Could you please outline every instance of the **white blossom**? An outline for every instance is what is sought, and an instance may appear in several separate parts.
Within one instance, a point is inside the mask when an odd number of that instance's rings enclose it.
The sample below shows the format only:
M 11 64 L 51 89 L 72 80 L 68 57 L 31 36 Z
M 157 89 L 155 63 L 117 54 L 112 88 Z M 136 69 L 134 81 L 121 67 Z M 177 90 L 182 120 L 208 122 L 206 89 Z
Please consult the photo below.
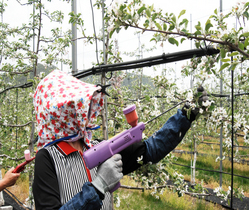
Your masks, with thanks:
M 137 158 L 137 162 L 139 162 L 143 160 L 143 155 L 140 155 L 142 156 Z
M 114 30 L 114 26 L 112 25 L 108 26 L 107 29 L 108 33 L 112 32 Z
M 189 90 L 187 94 L 186 100 L 189 101 L 189 102 L 193 100 L 193 94 L 192 90 Z
M 117 208 L 120 207 L 120 200 L 119 196 L 117 196 L 116 205 Z

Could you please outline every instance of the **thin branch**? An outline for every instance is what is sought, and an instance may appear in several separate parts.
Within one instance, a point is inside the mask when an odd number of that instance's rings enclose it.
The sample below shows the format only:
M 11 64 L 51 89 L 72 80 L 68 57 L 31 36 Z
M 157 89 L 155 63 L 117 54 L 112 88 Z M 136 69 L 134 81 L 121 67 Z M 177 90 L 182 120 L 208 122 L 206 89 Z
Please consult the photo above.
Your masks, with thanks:
M 0 95 L 1 94 L 9 90 L 17 88 L 26 88 L 34 86 L 33 85 L 33 83 L 31 82 L 27 83 L 21 85 L 13 86 L 7 88 L 2 91 L 0 91 Z
M 38 50 L 34 53 L 38 55 L 39 49 L 40 40 L 41 34 L 41 30 L 42 22 L 41 24 L 42 17 L 42 13 L 41 0 L 39 0 L 39 5 L 40 3 L 39 10 L 39 23 L 37 39 L 37 45 L 36 50 Z M 36 76 L 37 70 L 38 59 L 35 59 L 34 72 L 34 76 Z
M 7 158 L 8 159 L 17 161 L 25 159 L 25 157 L 24 156 L 19 158 L 13 158 L 7 155 L 3 154 L 4 155 L 0 155 L 0 158 Z
M 16 125 L 6 124 L 8 125 L 0 124 L 1 125 L 7 127 L 23 127 L 28 125 L 32 123 L 32 121 L 28 122 L 24 124 L 20 125 Z
M 30 2 L 22 4 L 19 0 L 15 0 L 22 6 L 33 4 Z
M 95 39 L 95 37 L 92 37 L 88 36 L 90 37 L 85 36 L 81 37 L 80 37 L 73 39 L 70 40 L 73 41 L 84 39 L 89 39 L 87 40 L 91 39 Z M 98 41 L 102 41 L 102 39 L 98 38 L 97 39 Z
M 145 188 L 139 187 L 135 187 L 123 185 L 121 185 L 120 188 L 126 189 L 141 190 L 152 190 L 156 189 L 153 187 Z M 210 196 L 211 194 L 196 193 L 184 192 L 186 194 L 194 196 Z M 171 188 L 172 190 L 173 186 L 169 185 L 162 185 L 164 186 L 159 186 L 155 188 L 158 189 L 165 188 Z
M 116 106 L 121 107 L 121 105 L 119 104 L 114 103 L 110 102 L 107 102 L 107 104 Z
M 57 36 L 59 37 L 54 37 L 56 38 L 49 40 L 41 39 L 38 41 L 47 43 L 52 42 L 52 43 L 57 39 L 62 37 L 64 36 Z
M 32 72 L 32 70 L 28 70 L 23 72 L 7 72 L 3 70 L 0 69 L 0 73 L 1 72 L 9 73 L 11 75 L 15 75 L 26 74 Z
M 123 26 L 127 26 L 142 30 L 142 31 L 146 31 L 162 33 L 168 35 L 177 35 L 188 38 L 189 39 L 194 39 L 200 41 L 207 41 L 223 45 L 228 45 L 230 48 L 231 49 L 239 52 L 245 56 L 249 58 L 249 54 L 245 52 L 235 45 L 226 41 L 222 41 L 205 37 L 200 37 L 183 33 L 184 32 L 168 32 L 160 30 L 150 29 L 144 28 L 137 26 L 136 26 L 122 22 L 123 24 Z

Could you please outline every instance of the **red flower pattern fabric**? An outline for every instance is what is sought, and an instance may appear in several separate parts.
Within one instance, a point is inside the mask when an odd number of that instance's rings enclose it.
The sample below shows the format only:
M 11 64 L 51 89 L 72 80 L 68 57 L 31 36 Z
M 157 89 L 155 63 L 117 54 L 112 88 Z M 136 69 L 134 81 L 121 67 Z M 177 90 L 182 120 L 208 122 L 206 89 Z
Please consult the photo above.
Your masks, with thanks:
M 77 136 L 68 141 L 75 141 L 83 137 L 85 142 L 91 148 L 91 144 L 89 136 L 92 136 L 86 130 L 86 122 L 89 121 L 87 127 L 92 128 L 96 127 L 93 123 L 96 119 L 103 106 L 103 99 L 104 95 L 100 92 L 96 92 L 101 89 L 101 87 L 86 83 L 72 76 L 60 71 L 56 70 L 46 76 L 38 85 L 35 92 L 33 101 L 36 115 L 38 134 L 38 149 L 42 148 L 46 144 L 61 138 L 77 134 Z

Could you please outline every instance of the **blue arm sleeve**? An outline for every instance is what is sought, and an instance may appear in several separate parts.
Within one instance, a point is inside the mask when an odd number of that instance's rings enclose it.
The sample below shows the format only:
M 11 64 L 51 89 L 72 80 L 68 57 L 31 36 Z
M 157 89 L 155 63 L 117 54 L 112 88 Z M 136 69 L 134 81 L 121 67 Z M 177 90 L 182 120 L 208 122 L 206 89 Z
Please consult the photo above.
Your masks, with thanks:
M 102 202 L 95 190 L 93 186 L 92 186 L 90 182 L 86 182 L 83 186 L 82 189 L 82 191 L 77 194 L 70 200 L 59 209 L 62 210 L 97 210 L 101 208 L 102 206 Z
M 153 134 L 150 138 L 145 141 L 146 145 L 146 158 L 147 162 L 157 163 L 158 162 L 174 149 L 181 141 L 190 127 L 191 123 L 190 122 L 187 118 L 186 116 L 182 115 L 182 111 L 179 109 L 176 114 L 169 118 L 169 120 L 164 124 L 162 128 Z

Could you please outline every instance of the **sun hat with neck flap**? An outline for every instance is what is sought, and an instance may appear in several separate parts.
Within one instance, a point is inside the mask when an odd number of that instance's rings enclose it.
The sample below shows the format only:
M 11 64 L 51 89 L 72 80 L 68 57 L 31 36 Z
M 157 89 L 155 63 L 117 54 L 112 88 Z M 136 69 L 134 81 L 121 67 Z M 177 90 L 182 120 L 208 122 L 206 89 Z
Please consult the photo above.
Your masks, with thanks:
M 96 125 L 93 124 L 103 107 L 103 99 L 104 95 L 101 91 L 101 86 L 97 86 L 92 84 L 86 83 L 68 74 L 58 70 L 55 70 L 49 74 L 43 79 L 41 80 L 36 89 L 33 100 L 37 122 L 38 140 L 37 148 L 38 150 L 50 143 L 62 140 L 72 142 L 77 140 L 83 137 L 85 144 L 89 147 L 91 147 L 90 134 L 87 130 L 96 128 Z M 89 121 L 87 125 L 87 120 Z

